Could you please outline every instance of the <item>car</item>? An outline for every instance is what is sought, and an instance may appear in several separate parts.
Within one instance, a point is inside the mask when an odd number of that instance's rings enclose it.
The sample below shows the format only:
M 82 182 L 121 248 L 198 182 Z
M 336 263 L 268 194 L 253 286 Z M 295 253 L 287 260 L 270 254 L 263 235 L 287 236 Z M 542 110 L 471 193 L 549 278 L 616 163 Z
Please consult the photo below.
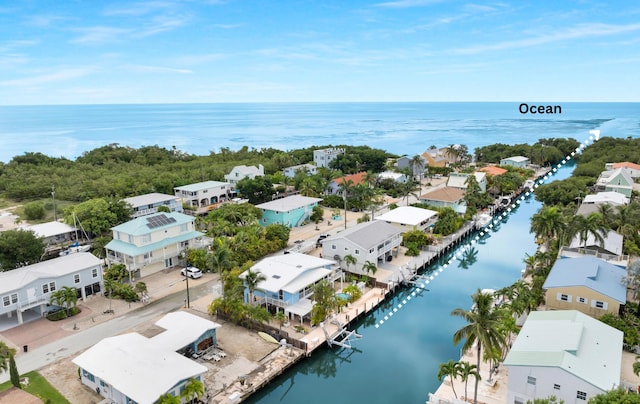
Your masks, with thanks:
M 195 267 L 189 267 L 181 269 L 181 273 L 182 275 L 193 279 L 201 278 L 203 274 L 202 275 L 202 271 L 199 268 Z

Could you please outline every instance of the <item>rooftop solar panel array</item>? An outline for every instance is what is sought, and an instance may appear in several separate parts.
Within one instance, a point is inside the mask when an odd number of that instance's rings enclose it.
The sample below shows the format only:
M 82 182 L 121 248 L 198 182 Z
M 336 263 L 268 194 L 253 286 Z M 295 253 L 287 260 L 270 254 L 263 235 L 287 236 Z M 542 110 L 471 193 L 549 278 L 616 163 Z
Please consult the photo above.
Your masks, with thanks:
M 168 217 L 164 214 L 154 216 L 146 218 L 148 222 L 147 225 L 150 229 L 152 229 L 176 222 L 176 219 L 172 217 Z

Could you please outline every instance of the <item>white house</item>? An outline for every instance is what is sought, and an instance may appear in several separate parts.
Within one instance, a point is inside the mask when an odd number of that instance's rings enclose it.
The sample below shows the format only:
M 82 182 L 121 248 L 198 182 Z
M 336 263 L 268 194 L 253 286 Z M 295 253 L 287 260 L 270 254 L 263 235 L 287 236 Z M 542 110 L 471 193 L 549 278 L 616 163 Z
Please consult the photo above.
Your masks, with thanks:
M 341 148 L 328 148 L 322 149 L 314 150 L 313 155 L 313 160 L 315 165 L 318 167 L 330 168 L 329 167 L 330 162 L 337 158 L 337 156 L 345 153 L 345 149 Z
M 595 184 L 596 191 L 611 191 L 620 193 L 630 198 L 633 188 L 634 181 L 627 169 L 623 167 L 621 167 L 611 170 L 603 171 L 600 175 Z
M 510 166 L 524 168 L 528 166 L 529 164 L 529 160 L 527 157 L 519 156 L 513 156 L 507 158 L 501 159 L 500 164 L 502 166 Z
M 109 266 L 115 263 L 124 264 L 130 272 L 132 277 L 146 276 L 166 268 L 170 268 L 178 264 L 178 258 L 183 251 L 188 248 L 202 248 L 209 245 L 209 241 L 202 233 L 195 230 L 195 217 L 180 213 L 175 212 L 171 213 L 157 213 L 153 215 L 143 216 L 112 228 L 113 238 L 105 247 L 106 251 L 106 259 Z
M 182 201 L 180 197 L 173 195 L 158 193 L 150 193 L 122 199 L 123 201 L 130 205 L 132 209 L 131 219 L 151 214 L 157 213 L 159 206 L 165 206 L 172 212 L 176 212 L 183 213 Z
M 0 298 L 2 302 L 0 306 L 0 316 L 10 319 L 15 315 L 17 319 L 16 325 L 24 323 L 25 318 L 32 319 L 41 317 L 50 301 L 51 293 L 61 289 L 65 286 L 74 288 L 78 290 L 78 296 L 84 300 L 91 295 L 100 292 L 102 281 L 102 267 L 101 260 L 87 252 L 80 252 L 60 257 L 4 272 L 0 272 Z
M 154 404 L 161 395 L 168 394 L 178 397 L 186 384 L 191 378 L 202 382 L 208 368 L 185 356 L 186 350 L 178 354 L 179 347 L 197 346 L 202 335 L 208 336 L 203 340 L 210 340 L 210 335 L 221 325 L 185 312 L 169 313 L 155 324 L 167 330 L 150 339 L 137 333 L 131 333 L 105 338 L 71 361 L 80 367 L 81 382 L 111 402 L 118 404 Z
M 226 181 L 233 185 L 237 184 L 241 180 L 245 178 L 253 179 L 257 177 L 264 177 L 264 168 L 262 164 L 259 164 L 258 167 L 252 166 L 241 165 L 233 167 L 233 168 L 228 175 L 227 173 L 224 177 Z
M 626 161 L 628 162 L 608 163 L 604 166 L 606 170 L 613 170 L 619 168 L 624 168 L 628 171 L 629 175 L 633 178 L 640 178 L 640 164 L 633 163 Z
M 317 174 L 317 168 L 315 165 L 306 163 L 308 164 L 303 164 L 287 167 L 283 169 L 283 173 L 285 177 L 291 178 L 295 177 L 296 173 L 300 171 L 303 171 L 307 173 L 307 175 L 313 175 Z
M 265 258 L 251 267 L 251 272 L 258 272 L 265 275 L 266 279 L 258 284 L 252 295 L 255 303 L 282 308 L 287 315 L 298 315 L 301 319 L 310 313 L 312 306 L 310 298 L 313 294 L 313 288 L 318 282 L 325 280 L 332 282 L 341 277 L 343 273 L 335 267 L 336 261 L 299 253 L 288 253 L 290 254 L 277 255 Z M 249 290 L 245 285 L 245 303 L 249 298 Z M 244 272 L 239 277 L 244 280 L 248 272 Z
M 368 261 L 376 265 L 380 262 L 388 261 L 392 260 L 393 256 L 397 256 L 398 250 L 402 241 L 401 232 L 398 228 L 384 221 L 379 220 L 375 220 L 370 222 L 364 222 L 321 241 L 322 245 L 322 252 L 323 256 L 331 258 L 339 262 L 342 268 L 354 273 L 367 274 L 361 267 Z M 346 255 L 350 255 L 356 259 L 356 264 L 348 268 L 344 259 Z
M 219 206 L 221 203 L 230 201 L 237 196 L 236 192 L 232 184 L 228 182 L 210 181 L 191 184 L 174 188 L 175 195 L 181 198 L 184 204 L 194 210 L 196 214 L 203 214 Z
M 428 229 L 437 220 L 437 211 L 410 206 L 400 206 L 374 218 L 374 219 L 386 222 L 396 227 L 403 233 L 414 229 L 424 231 Z
M 377 178 L 380 180 L 389 179 L 397 183 L 405 183 L 409 180 L 405 174 L 396 172 L 389 171 L 385 171 L 377 174 Z
M 523 404 L 536 398 L 547 398 L 552 395 L 566 403 L 585 403 L 594 396 L 605 392 L 620 385 L 621 360 L 623 333 L 597 320 L 575 310 L 561 310 L 557 311 L 537 311 L 530 313 L 504 361 L 504 365 L 509 369 L 507 403 Z
M 45 223 L 21 226 L 20 229 L 33 232 L 36 237 L 42 238 L 45 245 L 48 246 L 69 242 L 75 240 L 75 233 L 79 230 L 75 227 L 73 227 L 61 222 L 55 221 Z
M 482 192 L 486 192 L 487 182 L 486 177 L 486 173 L 482 172 L 474 172 L 473 174 L 452 172 L 449 175 L 446 187 L 456 188 L 462 190 L 466 190 L 468 186 L 468 179 L 472 174 L 476 179 L 476 181 Z
M 436 188 L 420 196 L 420 202 L 425 203 L 438 208 L 443 207 L 450 207 L 460 214 L 464 214 L 466 210 L 465 191 L 456 188 L 444 186 L 446 187 Z

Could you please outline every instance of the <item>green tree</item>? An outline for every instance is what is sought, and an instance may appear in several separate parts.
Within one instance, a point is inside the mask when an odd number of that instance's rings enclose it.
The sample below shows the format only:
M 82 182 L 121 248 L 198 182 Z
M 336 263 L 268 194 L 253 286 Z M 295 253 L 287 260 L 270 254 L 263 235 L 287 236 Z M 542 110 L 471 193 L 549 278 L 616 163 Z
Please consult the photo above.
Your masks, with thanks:
M 589 398 L 588 403 L 591 404 L 609 404 L 613 403 L 622 404 L 640 404 L 640 395 L 635 393 L 630 393 L 622 387 L 618 387 L 618 388 L 610 390 L 605 393 L 596 395 L 596 396 Z
M 317 224 L 323 220 L 324 212 L 324 211 L 321 206 L 317 205 L 313 207 L 312 212 L 310 219 L 316 224 Z
M 236 188 L 241 195 L 249 200 L 249 203 L 254 205 L 265 202 L 270 201 L 272 197 L 276 192 L 270 179 L 264 176 L 260 176 L 253 179 L 247 177 L 241 180 L 236 184 Z
M 245 272 L 246 273 L 244 280 L 246 286 L 248 290 L 248 301 L 249 305 L 253 305 L 254 300 L 253 297 L 253 293 L 258 286 L 260 282 L 264 282 L 267 278 L 263 273 L 259 272 L 254 272 L 250 269 Z
M 24 208 L 24 213 L 27 220 L 39 220 L 44 218 L 46 214 L 44 204 L 40 202 L 35 201 L 25 204 Z
M 569 224 L 569 234 L 571 238 L 578 236 L 580 243 L 583 243 L 583 247 L 586 249 L 587 245 L 586 244 L 590 234 L 593 236 L 596 242 L 602 246 L 604 245 L 604 236 L 607 232 L 607 228 L 603 223 L 602 217 L 599 213 L 595 212 L 585 217 L 581 215 L 577 215 L 573 216 Z
M 140 281 L 135 283 L 134 290 L 140 295 L 141 299 L 145 293 L 146 294 L 148 290 L 145 282 Z
M 493 298 L 493 294 L 483 293 L 480 289 L 472 295 L 473 305 L 471 310 L 466 310 L 459 308 L 453 310 L 451 315 L 461 317 L 468 323 L 455 332 L 453 338 L 454 345 L 464 340 L 462 350 L 466 352 L 473 347 L 474 343 L 477 343 L 477 360 L 476 367 L 480 373 L 481 355 L 482 349 L 491 351 L 502 346 L 503 342 L 499 329 L 501 320 L 501 314 L 494 309 Z M 474 403 L 477 403 L 477 397 L 479 381 L 476 378 L 474 390 Z
M 36 263 L 40 261 L 45 249 L 44 244 L 41 238 L 36 237 L 32 231 L 20 230 L 8 230 L 0 233 L 0 271 L 7 271 L 20 266 Z
M 194 378 L 190 378 L 185 384 L 184 389 L 180 394 L 180 397 L 186 400 L 190 403 L 194 400 L 198 400 L 205 394 L 204 384 L 200 381 Z
M 311 313 L 311 324 L 316 325 L 325 320 L 337 307 L 337 299 L 332 285 L 327 280 L 322 280 L 313 287 L 313 298 L 314 304 Z
M 155 403 L 156 404 L 181 404 L 182 400 L 178 397 L 173 395 L 170 393 L 166 393 L 162 395 L 161 395 Z
M 547 398 L 536 398 L 532 401 L 528 399 L 527 404 L 564 404 L 564 400 L 558 400 L 556 396 L 553 395 Z
M 376 264 L 372 262 L 367 260 L 363 265 L 362 269 L 368 274 L 371 273 L 374 277 L 376 273 L 378 269 L 378 268 Z
M 349 295 L 349 302 L 353 302 L 356 301 L 362 297 L 362 292 L 358 287 L 357 285 L 352 284 L 347 286 L 342 291 L 348 295 Z
M 15 355 L 16 351 L 8 346 L 6 344 L 4 341 L 0 341 L 0 371 L 7 371 L 9 368 L 9 361 L 11 356 Z
M 349 272 L 349 267 L 352 265 L 356 266 L 355 265 L 357 264 L 357 260 L 353 255 L 349 254 L 348 254 L 343 257 L 344 264 L 345 262 L 347 272 Z
M 467 388 L 469 377 L 473 376 L 477 380 L 481 380 L 480 374 L 477 369 L 477 365 L 464 361 L 460 361 L 458 368 L 459 375 L 461 379 L 464 383 L 465 389 L 464 397 L 466 401 L 468 398 Z
M 9 361 L 10 379 L 13 386 L 19 389 L 21 389 L 20 379 L 19 374 L 15 360 L 14 356 L 13 354 L 9 356 Z
M 274 320 L 276 320 L 277 321 L 279 325 L 279 329 L 282 330 L 282 326 L 289 320 L 283 311 L 278 311 L 274 316 Z
M 451 385 L 452 390 L 455 398 L 458 399 L 457 394 L 455 390 L 454 381 L 460 374 L 460 370 L 459 363 L 452 360 L 447 361 L 449 362 L 444 363 L 440 363 L 439 367 L 439 371 L 437 375 L 438 380 L 441 381 L 448 376 L 450 377 Z
M 438 219 L 434 225 L 433 232 L 436 234 L 441 234 L 446 236 L 455 232 L 463 225 L 464 221 L 452 208 L 448 207 L 438 209 Z
M 72 307 L 76 308 L 78 298 L 77 295 L 77 291 L 74 287 L 64 286 L 62 288 L 51 293 L 50 300 L 51 304 L 57 305 L 65 308 L 66 316 L 69 317 L 70 315 L 70 310 Z
M 532 216 L 531 221 L 531 232 L 535 234 L 538 239 L 544 240 L 546 250 L 549 250 L 549 243 L 551 239 L 557 239 L 562 235 L 566 228 L 564 217 L 558 208 L 554 206 L 544 206 L 540 211 Z
M 344 220 L 345 230 L 347 227 L 347 209 L 348 199 L 353 188 L 355 183 L 350 179 L 343 179 L 338 185 L 338 193 L 342 194 L 344 205 Z

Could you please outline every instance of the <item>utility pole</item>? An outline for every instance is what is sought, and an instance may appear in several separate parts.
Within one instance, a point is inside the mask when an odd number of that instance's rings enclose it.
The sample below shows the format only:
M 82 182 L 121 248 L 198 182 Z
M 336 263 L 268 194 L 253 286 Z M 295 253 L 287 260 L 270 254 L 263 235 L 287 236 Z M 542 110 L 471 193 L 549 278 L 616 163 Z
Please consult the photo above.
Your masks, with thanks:
M 53 201 L 53 209 L 54 221 L 57 221 L 56 207 L 55 198 L 55 186 L 56 185 L 52 184 L 52 189 L 51 193 Z

